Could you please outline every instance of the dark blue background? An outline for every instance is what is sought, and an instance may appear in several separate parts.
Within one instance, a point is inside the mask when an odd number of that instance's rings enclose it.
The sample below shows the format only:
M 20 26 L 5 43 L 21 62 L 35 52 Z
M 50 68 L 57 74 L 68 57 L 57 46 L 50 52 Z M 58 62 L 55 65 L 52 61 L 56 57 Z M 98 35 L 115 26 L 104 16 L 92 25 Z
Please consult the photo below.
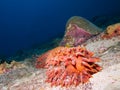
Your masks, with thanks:
M 70 17 L 75 15 L 84 17 L 88 19 L 89 19 L 97 15 L 111 15 L 118 14 L 120 11 L 120 0 L 0 0 L 0 54 L 10 55 L 14 54 L 17 50 L 25 48 L 29 48 L 34 44 L 40 43 L 45 41 L 57 35 L 62 32 L 64 32 L 65 24 L 66 22 Z

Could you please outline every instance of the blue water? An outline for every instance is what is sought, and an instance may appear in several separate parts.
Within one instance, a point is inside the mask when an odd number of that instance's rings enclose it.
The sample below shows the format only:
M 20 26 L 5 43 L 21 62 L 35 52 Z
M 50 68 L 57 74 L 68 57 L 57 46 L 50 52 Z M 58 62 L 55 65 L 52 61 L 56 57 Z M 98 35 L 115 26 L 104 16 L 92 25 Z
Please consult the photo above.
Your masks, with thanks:
M 0 0 L 0 54 L 9 56 L 15 54 L 16 51 L 22 49 L 28 49 L 33 45 L 47 41 L 47 40 L 52 38 L 57 35 L 64 32 L 65 28 L 65 25 L 67 21 L 70 17 L 75 15 L 80 16 L 81 16 L 90 20 L 92 17 L 102 15 L 116 15 L 120 14 L 120 4 L 119 6 L 120 0 Z

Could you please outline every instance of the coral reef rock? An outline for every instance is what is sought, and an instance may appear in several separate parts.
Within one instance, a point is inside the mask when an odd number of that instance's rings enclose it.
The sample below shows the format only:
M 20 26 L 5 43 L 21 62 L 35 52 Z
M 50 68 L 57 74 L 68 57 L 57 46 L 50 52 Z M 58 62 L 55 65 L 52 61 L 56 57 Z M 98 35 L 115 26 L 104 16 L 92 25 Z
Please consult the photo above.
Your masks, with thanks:
M 66 25 L 66 29 L 64 37 L 60 44 L 62 46 L 75 46 L 79 45 L 84 42 L 91 37 L 96 35 L 100 33 L 101 31 L 102 33 L 102 29 L 99 28 L 93 24 L 89 21 L 81 17 L 75 16 L 73 17 L 71 17 L 68 21 Z
M 67 22 L 66 27 L 66 31 L 69 29 L 67 29 L 69 26 L 69 24 L 74 24 L 79 25 L 77 26 L 87 31 L 88 32 L 90 32 L 92 34 L 97 34 L 101 32 L 103 30 L 101 29 L 92 23 L 88 20 L 82 17 L 78 16 L 74 16 L 70 18 Z
M 103 35 L 103 38 L 110 38 L 120 35 L 120 23 L 116 23 L 118 24 L 115 24 L 108 26 L 106 30 L 105 35 Z
M 92 36 L 92 34 L 88 32 L 83 29 L 78 27 L 78 26 L 74 24 L 70 24 L 69 29 L 71 30 L 67 31 L 67 32 L 64 37 L 64 38 L 60 44 L 60 45 L 69 47 L 74 46 L 80 45 L 80 44 L 84 42 Z

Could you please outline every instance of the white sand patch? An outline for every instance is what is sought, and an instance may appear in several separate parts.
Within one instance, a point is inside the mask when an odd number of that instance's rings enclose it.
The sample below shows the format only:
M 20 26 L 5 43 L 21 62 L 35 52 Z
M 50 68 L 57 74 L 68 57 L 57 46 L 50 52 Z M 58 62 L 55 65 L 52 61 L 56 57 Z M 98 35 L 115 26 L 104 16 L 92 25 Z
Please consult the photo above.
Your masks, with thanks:
M 120 64 L 116 64 L 118 65 L 114 65 L 106 69 L 102 70 L 102 71 L 97 73 L 92 76 L 94 77 L 90 79 L 91 83 L 93 83 L 93 90 L 120 90 Z

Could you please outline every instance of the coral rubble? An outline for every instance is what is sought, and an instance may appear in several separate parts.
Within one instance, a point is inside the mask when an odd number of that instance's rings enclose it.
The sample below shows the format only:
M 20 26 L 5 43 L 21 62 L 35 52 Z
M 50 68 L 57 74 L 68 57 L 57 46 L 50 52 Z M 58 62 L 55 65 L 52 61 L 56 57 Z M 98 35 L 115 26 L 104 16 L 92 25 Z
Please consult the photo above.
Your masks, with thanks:
M 19 62 L 13 61 L 9 64 L 5 62 L 1 64 L 0 65 L 0 74 L 2 74 L 10 71 L 14 69 L 14 70 L 18 68 L 22 68 L 26 66 L 25 65 Z
M 74 85 L 76 86 L 80 84 L 86 83 L 92 75 L 93 74 L 101 70 L 101 67 L 98 65 L 94 63 L 100 61 L 100 59 L 95 57 L 93 57 L 93 53 L 89 51 L 84 47 L 76 46 L 78 47 L 71 47 L 73 48 L 65 47 L 58 47 L 50 51 L 49 54 L 46 59 L 45 67 L 47 68 L 47 72 L 46 73 L 47 77 L 46 82 L 51 83 L 52 87 L 53 85 L 57 86 L 59 85 L 67 87 L 67 86 Z M 39 59 L 40 60 L 41 56 Z M 37 67 L 38 69 L 38 66 Z

